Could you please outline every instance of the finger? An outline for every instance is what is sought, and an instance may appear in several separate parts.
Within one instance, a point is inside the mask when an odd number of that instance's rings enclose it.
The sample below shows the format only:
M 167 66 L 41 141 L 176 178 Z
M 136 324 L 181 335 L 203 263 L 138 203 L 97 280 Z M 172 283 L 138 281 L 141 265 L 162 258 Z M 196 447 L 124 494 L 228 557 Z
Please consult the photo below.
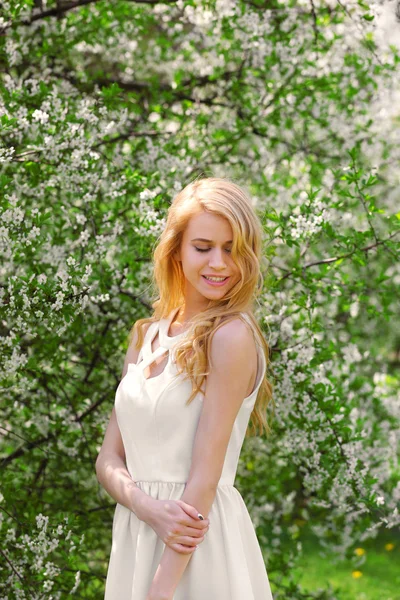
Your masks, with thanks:
M 179 524 L 185 527 L 185 531 L 190 530 L 196 531 L 201 533 L 209 529 L 209 524 L 208 520 L 204 520 L 206 521 L 188 522 L 183 521 Z
M 173 545 L 173 549 L 183 554 L 190 554 L 194 552 L 197 547 L 198 546 L 186 546 L 178 543 Z
M 193 538 L 189 536 L 181 536 L 179 539 L 179 543 L 183 544 L 181 545 L 195 546 L 203 542 L 204 540 L 204 536 Z
M 183 536 L 179 538 L 179 543 L 190 546 L 197 545 L 203 541 L 205 536 L 204 535 L 199 537 Z
M 188 522 L 182 521 L 179 523 L 181 531 L 180 532 L 181 534 L 192 535 L 198 534 L 201 535 L 210 528 L 207 520 L 201 521 L 193 522 L 195 521 Z
M 197 521 L 202 521 L 204 518 L 204 516 L 202 520 L 199 516 L 200 514 L 202 518 L 202 515 L 194 507 L 187 503 L 181 500 L 178 500 L 179 504 L 188 515 Z
M 188 554 L 192 552 L 193 550 L 190 548 L 184 547 L 180 545 L 175 543 L 175 544 L 170 545 L 170 548 L 177 552 L 181 554 Z
M 183 532 L 182 530 L 182 535 L 193 537 L 199 537 L 203 536 L 207 533 L 208 529 L 208 527 L 204 528 L 205 529 L 200 529 L 189 527 L 187 527 Z

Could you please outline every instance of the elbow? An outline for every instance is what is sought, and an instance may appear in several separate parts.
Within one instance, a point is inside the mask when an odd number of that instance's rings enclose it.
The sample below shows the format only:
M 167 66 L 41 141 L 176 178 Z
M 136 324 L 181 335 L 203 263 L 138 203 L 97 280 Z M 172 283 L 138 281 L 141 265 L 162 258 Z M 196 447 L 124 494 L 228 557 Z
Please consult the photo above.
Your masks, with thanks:
M 99 456 L 98 454 L 95 464 L 95 470 L 97 479 L 101 484 L 101 479 L 100 481 L 101 476 L 102 464 L 101 455 L 99 452 Z
M 210 494 L 216 493 L 218 486 L 218 482 L 213 478 L 206 477 L 202 476 L 202 477 L 197 476 L 192 478 L 188 480 L 187 485 L 193 488 L 195 488 L 203 493 L 212 493 Z
M 216 494 L 218 487 L 218 480 L 217 482 L 213 481 L 209 481 L 207 484 L 207 488 L 212 494 Z
M 222 468 L 216 465 L 206 461 L 202 464 L 195 467 L 189 475 L 189 481 L 193 482 L 193 485 L 201 487 L 206 491 L 217 491 L 219 482 L 221 478 L 222 472 Z

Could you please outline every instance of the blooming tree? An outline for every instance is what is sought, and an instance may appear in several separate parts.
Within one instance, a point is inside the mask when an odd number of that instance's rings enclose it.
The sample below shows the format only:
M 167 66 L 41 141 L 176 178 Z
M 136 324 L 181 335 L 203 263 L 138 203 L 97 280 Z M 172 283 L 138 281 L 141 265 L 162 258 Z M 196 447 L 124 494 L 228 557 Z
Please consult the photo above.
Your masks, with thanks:
M 151 289 L 152 250 L 165 224 L 167 209 L 174 195 L 198 174 L 230 177 L 247 189 L 265 228 L 263 270 L 265 287 L 256 302 L 256 315 L 270 344 L 276 407 L 272 437 L 246 437 L 236 482 L 250 510 L 265 557 L 275 599 L 340 598 L 331 588 L 305 595 L 292 571 L 302 551 L 302 531 L 305 524 L 315 533 L 323 550 L 333 550 L 339 558 L 351 556 L 354 545 L 387 529 L 398 528 L 400 491 L 397 466 L 399 431 L 398 363 L 399 341 L 396 286 L 399 282 L 399 66 L 400 12 L 395 1 L 369 3 L 363 0 L 113 0 L 15 0 L 2 3 L 1 29 L 0 246 L 1 358 L 2 362 L 0 535 L 0 599 L 99 598 L 103 591 L 110 546 L 114 503 L 98 483 L 94 468 L 121 374 L 128 333 L 134 321 L 148 314 L 156 291 Z

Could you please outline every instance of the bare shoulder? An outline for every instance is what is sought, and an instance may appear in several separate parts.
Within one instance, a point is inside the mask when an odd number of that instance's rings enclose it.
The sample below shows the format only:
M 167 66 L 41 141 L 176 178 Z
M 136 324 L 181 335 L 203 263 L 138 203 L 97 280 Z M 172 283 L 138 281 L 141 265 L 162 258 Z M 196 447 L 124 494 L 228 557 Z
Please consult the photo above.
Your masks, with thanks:
M 227 341 L 231 338 L 235 338 L 238 334 L 244 338 L 248 335 L 251 339 L 252 334 L 248 325 L 244 320 L 238 317 L 236 317 L 228 321 L 222 323 L 214 333 L 213 338 L 223 341 Z
M 132 334 L 132 338 L 130 344 L 130 346 L 135 346 L 137 342 L 138 338 L 138 328 L 135 327 L 135 324 L 132 329 L 133 333 Z M 152 324 L 152 322 L 149 322 L 142 325 L 143 335 L 145 336 L 147 332 L 147 331 Z
M 129 345 L 126 354 L 122 373 L 122 377 L 124 377 L 127 371 L 128 366 L 131 362 L 136 364 L 140 351 L 140 348 L 137 350 L 136 345 L 138 338 L 138 332 L 137 328 L 135 328 Z M 144 337 L 152 323 L 151 322 L 143 324 L 143 331 Z
M 211 362 L 216 365 L 226 366 L 229 362 L 234 368 L 235 364 L 243 366 L 243 360 L 247 363 L 254 358 L 256 351 L 253 333 L 250 326 L 239 317 L 235 318 L 222 324 L 211 337 Z

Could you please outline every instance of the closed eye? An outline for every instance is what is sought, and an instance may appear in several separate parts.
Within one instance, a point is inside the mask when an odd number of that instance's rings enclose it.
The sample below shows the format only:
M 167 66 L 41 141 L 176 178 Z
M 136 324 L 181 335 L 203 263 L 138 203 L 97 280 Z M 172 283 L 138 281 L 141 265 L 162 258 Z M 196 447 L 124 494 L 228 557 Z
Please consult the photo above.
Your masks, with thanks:
M 204 249 L 200 249 L 202 248 L 195 247 L 195 249 L 199 252 L 207 252 L 211 249 L 210 248 Z M 231 250 L 230 249 L 226 249 L 227 252 L 230 253 L 231 253 Z

